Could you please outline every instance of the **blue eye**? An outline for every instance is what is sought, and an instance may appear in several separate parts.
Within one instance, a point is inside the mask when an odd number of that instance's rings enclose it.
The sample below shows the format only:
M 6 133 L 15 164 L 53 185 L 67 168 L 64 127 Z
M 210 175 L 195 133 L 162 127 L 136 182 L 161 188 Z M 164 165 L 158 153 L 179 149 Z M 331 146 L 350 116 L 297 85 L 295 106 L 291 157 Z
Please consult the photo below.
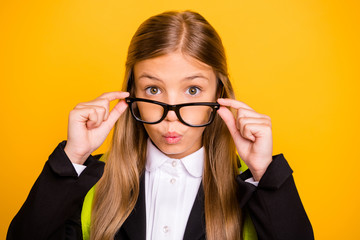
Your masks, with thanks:
M 196 87 L 192 86 L 194 87 L 189 87 L 187 90 L 187 92 L 188 94 L 193 96 L 197 95 L 200 91 L 200 88 Z
M 145 89 L 146 93 L 150 95 L 156 95 L 160 93 L 160 91 L 158 87 L 149 87 Z

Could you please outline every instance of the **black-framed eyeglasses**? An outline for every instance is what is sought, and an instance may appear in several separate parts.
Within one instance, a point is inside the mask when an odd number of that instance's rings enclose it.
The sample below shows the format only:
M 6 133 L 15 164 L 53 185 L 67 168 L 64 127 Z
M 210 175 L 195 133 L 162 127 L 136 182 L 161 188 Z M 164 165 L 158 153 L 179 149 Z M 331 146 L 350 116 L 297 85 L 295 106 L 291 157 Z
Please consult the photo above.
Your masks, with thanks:
M 202 102 L 186 103 L 174 105 L 170 105 L 165 103 L 141 98 L 135 98 L 129 97 L 125 99 L 126 103 L 128 104 L 133 117 L 138 121 L 143 123 L 150 124 L 155 124 L 159 123 L 164 120 L 168 113 L 168 111 L 174 111 L 176 115 L 180 122 L 188 126 L 193 127 L 202 127 L 211 124 L 215 117 L 216 111 L 220 108 L 220 104 L 213 102 Z

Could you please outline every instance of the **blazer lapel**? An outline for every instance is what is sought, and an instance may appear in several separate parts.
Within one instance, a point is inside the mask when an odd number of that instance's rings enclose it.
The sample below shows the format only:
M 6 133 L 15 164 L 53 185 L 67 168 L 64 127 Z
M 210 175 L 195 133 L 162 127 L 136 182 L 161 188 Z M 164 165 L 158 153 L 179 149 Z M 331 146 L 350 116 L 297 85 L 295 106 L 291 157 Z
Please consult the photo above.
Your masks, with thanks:
M 129 239 L 134 240 L 142 240 L 146 239 L 146 216 L 145 195 L 145 191 L 144 184 L 145 178 L 143 173 L 140 179 L 139 194 L 139 196 L 135 206 L 133 210 L 122 226 L 122 227 Z M 120 235 L 121 233 L 121 229 L 119 233 Z
M 183 240 L 192 240 L 205 239 L 206 237 L 205 217 L 204 206 L 204 192 L 203 188 L 202 183 L 201 183 L 189 217 L 186 227 Z
M 139 196 L 133 211 L 126 220 L 115 238 L 117 239 L 121 239 L 142 240 L 146 239 L 146 217 L 145 194 L 145 188 L 144 184 L 145 178 L 143 174 L 140 179 L 140 183 Z M 193 240 L 206 239 L 205 215 L 204 210 L 204 191 L 201 183 L 199 189 L 189 216 L 184 235 L 184 240 Z M 125 233 L 127 237 L 121 235 Z

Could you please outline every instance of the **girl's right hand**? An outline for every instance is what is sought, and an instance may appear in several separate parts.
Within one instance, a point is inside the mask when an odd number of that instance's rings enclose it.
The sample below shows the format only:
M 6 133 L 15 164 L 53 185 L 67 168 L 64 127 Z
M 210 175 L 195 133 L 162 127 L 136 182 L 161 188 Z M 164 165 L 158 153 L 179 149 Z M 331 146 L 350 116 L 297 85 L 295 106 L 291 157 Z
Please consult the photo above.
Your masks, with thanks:
M 69 115 L 68 130 L 68 139 L 64 151 L 72 162 L 78 164 L 83 164 L 93 151 L 100 147 L 113 127 L 116 122 L 127 107 L 127 105 L 123 99 L 129 96 L 129 92 L 121 92 L 109 92 L 103 94 L 94 100 L 76 105 Z M 110 102 L 117 99 L 121 99 L 110 112 Z

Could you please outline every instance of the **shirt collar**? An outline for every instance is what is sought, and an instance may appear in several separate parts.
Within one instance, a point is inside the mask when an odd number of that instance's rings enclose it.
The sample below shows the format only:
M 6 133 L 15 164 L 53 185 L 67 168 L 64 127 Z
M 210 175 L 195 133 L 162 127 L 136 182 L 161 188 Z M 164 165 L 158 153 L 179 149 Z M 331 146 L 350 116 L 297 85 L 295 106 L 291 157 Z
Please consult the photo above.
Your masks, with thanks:
M 203 172 L 204 158 L 204 147 L 201 147 L 200 149 L 193 153 L 181 159 L 179 159 L 182 163 L 188 172 L 190 174 L 195 177 L 202 177 Z M 147 143 L 146 168 L 147 171 L 154 171 L 167 161 L 172 159 L 167 156 L 163 153 L 154 145 L 150 139 L 151 138 L 148 138 Z

